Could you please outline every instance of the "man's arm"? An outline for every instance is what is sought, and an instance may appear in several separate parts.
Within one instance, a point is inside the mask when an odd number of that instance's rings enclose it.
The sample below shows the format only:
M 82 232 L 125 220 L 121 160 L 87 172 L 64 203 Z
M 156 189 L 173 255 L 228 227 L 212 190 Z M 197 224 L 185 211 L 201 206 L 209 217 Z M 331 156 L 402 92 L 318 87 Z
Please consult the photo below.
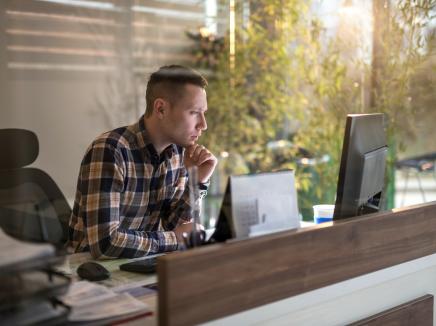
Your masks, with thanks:
M 164 220 L 164 229 L 171 229 L 179 227 L 185 223 L 192 221 L 192 210 L 190 204 L 190 195 L 187 168 L 197 165 L 198 179 L 200 183 L 204 183 L 209 180 L 217 164 L 218 160 L 208 149 L 201 145 L 195 144 L 185 149 L 184 156 L 184 167 L 180 170 L 181 174 L 179 182 L 184 185 L 181 193 L 177 193 L 178 189 L 176 189 L 176 193 L 174 197 L 179 199 L 173 201 L 170 206 L 170 215 Z
M 124 188 L 124 176 L 125 170 L 124 161 L 120 153 L 111 144 L 100 142 L 93 145 L 86 155 L 82 164 L 80 174 L 80 190 L 82 194 L 80 212 L 84 222 L 84 231 L 87 238 L 91 254 L 95 258 L 115 258 L 119 257 L 132 258 L 161 252 L 177 250 L 177 238 L 175 233 L 171 231 L 152 231 L 120 230 L 120 202 L 121 194 Z

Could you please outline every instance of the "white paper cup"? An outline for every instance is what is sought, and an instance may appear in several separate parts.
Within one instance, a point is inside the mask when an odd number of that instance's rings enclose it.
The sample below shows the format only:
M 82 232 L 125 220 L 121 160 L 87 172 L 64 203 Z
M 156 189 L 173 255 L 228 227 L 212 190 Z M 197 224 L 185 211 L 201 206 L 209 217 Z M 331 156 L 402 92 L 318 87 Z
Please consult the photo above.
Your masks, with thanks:
M 315 205 L 313 206 L 314 216 L 314 224 L 318 224 L 326 222 L 331 222 L 333 218 L 334 210 L 335 205 L 332 205 L 325 204 L 321 205 Z

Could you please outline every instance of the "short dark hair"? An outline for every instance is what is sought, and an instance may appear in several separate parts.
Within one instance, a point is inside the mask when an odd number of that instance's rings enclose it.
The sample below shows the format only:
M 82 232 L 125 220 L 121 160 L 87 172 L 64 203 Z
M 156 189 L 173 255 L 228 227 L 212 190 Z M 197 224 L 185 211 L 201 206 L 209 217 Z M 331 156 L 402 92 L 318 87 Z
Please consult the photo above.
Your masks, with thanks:
M 172 104 L 174 103 L 174 99 L 179 97 L 182 95 L 183 89 L 186 84 L 192 84 L 200 87 L 204 89 L 206 88 L 208 84 L 206 79 L 198 72 L 193 69 L 179 65 L 170 65 L 161 67 L 155 72 L 151 74 L 147 84 L 146 95 L 146 109 L 145 116 L 148 117 L 152 115 L 154 101 L 159 97 L 167 99 Z

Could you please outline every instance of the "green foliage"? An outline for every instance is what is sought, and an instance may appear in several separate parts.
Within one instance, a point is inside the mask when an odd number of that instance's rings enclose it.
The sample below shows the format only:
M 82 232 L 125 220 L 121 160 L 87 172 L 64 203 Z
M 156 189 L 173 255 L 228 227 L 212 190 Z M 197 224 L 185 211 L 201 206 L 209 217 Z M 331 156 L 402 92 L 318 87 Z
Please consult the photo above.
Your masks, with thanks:
M 215 35 L 209 34 L 205 35 L 200 33 L 196 34 L 188 31 L 186 34 L 190 39 L 196 42 L 197 46 L 194 48 L 192 48 L 192 54 L 196 63 L 196 67 L 199 69 L 215 70 L 218 64 L 218 58 L 220 54 L 224 52 L 224 39 L 215 37 Z
M 225 173 L 269 171 L 287 168 L 296 169 L 299 204 L 304 216 L 311 216 L 310 208 L 315 203 L 333 203 L 335 193 L 346 114 L 364 112 L 385 112 L 388 119 L 388 140 L 392 150 L 389 163 L 391 171 L 404 138 L 413 134 L 415 107 L 411 104 L 410 82 L 415 71 L 425 55 L 422 31 L 434 6 L 435 0 L 401 0 L 391 6 L 392 14 L 388 25 L 389 31 L 383 39 L 384 53 L 379 85 L 374 94 L 374 106 L 365 105 L 365 91 L 368 87 L 372 72 L 370 63 L 359 57 L 351 58 L 343 56 L 346 46 L 340 39 L 327 40 L 322 24 L 308 12 L 310 3 L 300 0 L 263 0 L 251 5 L 249 20 L 243 14 L 243 0 L 236 2 L 236 54 L 234 58 L 234 69 L 230 64 L 228 36 L 221 41 L 222 50 L 207 68 L 211 70 L 208 93 L 208 131 L 205 135 L 205 143 L 214 153 L 229 152 L 230 156 L 224 169 Z M 317 164 L 311 165 L 300 164 L 301 148 L 308 151 Z M 290 145 L 273 149 L 269 145 L 279 139 L 286 139 Z M 298 133 L 287 133 L 286 126 L 290 122 L 296 122 Z M 330 158 L 327 162 L 319 159 L 327 154 Z
M 426 57 L 426 46 L 429 42 L 425 40 L 425 31 L 436 6 L 436 1 L 432 0 L 415 1 L 411 0 L 399 0 L 392 6 L 388 24 L 380 33 L 384 33 L 382 44 L 383 55 L 381 59 L 381 70 L 375 72 L 378 79 L 378 86 L 374 91 L 374 105 L 368 109 L 372 111 L 385 112 L 387 119 L 387 135 L 390 148 L 387 165 L 387 185 L 392 197 L 388 199 L 388 206 L 393 207 L 393 193 L 395 162 L 399 153 L 405 149 L 405 140 L 415 137 L 418 124 L 416 119 L 419 108 L 412 101 L 413 96 L 418 95 L 413 93 L 412 81 L 419 67 Z
M 397 139 L 395 151 L 402 150 L 404 139 L 414 136 L 415 132 L 417 107 L 412 103 L 411 83 L 412 78 L 425 57 L 426 47 L 424 28 L 428 25 L 431 12 L 435 9 L 436 3 L 434 0 L 423 0 L 419 1 L 405 0 L 399 0 L 397 6 L 392 8 L 392 12 L 389 23 L 389 33 L 385 38 L 383 43 L 384 51 L 386 55 L 383 59 L 383 69 L 380 84 L 380 89 L 375 95 L 375 106 L 371 109 L 376 110 L 380 108 L 386 113 L 389 119 L 388 128 L 388 134 L 390 139 Z
M 429 22 L 431 14 L 436 2 L 432 0 L 413 1 L 401 0 L 391 4 L 389 20 L 378 33 L 382 33 L 381 51 L 383 55 L 379 58 L 381 67 L 373 77 L 372 64 L 359 57 L 353 60 L 341 57 L 341 53 L 347 52 L 347 45 L 340 39 L 333 40 L 326 52 L 320 51 L 316 41 L 309 50 L 311 62 L 306 73 L 314 95 L 307 124 L 301 127 L 297 143 L 316 153 L 325 151 L 331 155 L 332 159 L 329 164 L 317 166 L 317 174 L 321 176 L 317 188 L 327 192 L 326 199 L 330 202 L 335 189 L 343 131 L 344 118 L 347 113 L 370 112 L 383 112 L 387 119 L 387 136 L 390 149 L 387 165 L 387 188 L 391 195 L 387 203 L 389 207 L 393 207 L 394 171 L 398 153 L 404 149 L 405 139 L 409 139 L 415 135 L 417 123 L 415 119 L 419 107 L 410 100 L 417 95 L 412 93 L 412 78 L 426 57 L 425 47 L 429 42 L 424 39 L 424 31 Z M 364 105 L 359 97 L 362 93 L 362 89 L 372 77 L 377 78 L 378 85 L 372 88 L 374 98 L 373 105 Z M 352 70 L 344 67 L 354 65 L 354 71 L 360 72 L 361 80 L 357 82 Z M 323 199 L 323 193 L 316 193 L 316 198 Z M 322 58 L 319 62 L 315 58 Z
M 216 73 L 211 77 L 208 95 L 209 107 L 208 117 L 209 127 L 205 141 L 212 150 L 219 151 L 237 152 L 245 158 L 252 171 L 267 168 L 268 153 L 266 144 L 283 133 L 284 121 L 299 115 L 304 104 L 305 96 L 300 96 L 298 75 L 300 68 L 299 61 L 302 57 L 301 48 L 292 44 L 295 39 L 303 36 L 303 32 L 308 29 L 303 18 L 309 7 L 302 1 L 259 1 L 251 12 L 249 26 L 236 29 L 236 44 L 235 69 L 230 69 L 229 46 L 229 37 L 224 38 L 224 51 L 219 58 Z M 237 12 L 241 11 L 242 2 L 237 0 Z M 237 26 L 243 26 L 242 22 L 238 20 Z

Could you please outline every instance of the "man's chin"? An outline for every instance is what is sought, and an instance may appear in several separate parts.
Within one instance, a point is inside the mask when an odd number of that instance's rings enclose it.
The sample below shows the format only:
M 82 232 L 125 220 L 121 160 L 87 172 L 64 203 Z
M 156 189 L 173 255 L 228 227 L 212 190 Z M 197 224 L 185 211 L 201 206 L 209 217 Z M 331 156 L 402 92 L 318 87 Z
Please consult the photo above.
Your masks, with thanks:
M 175 142 L 176 145 L 180 146 L 185 148 L 193 145 L 197 142 L 193 140 L 188 140 L 190 141 L 179 142 Z

